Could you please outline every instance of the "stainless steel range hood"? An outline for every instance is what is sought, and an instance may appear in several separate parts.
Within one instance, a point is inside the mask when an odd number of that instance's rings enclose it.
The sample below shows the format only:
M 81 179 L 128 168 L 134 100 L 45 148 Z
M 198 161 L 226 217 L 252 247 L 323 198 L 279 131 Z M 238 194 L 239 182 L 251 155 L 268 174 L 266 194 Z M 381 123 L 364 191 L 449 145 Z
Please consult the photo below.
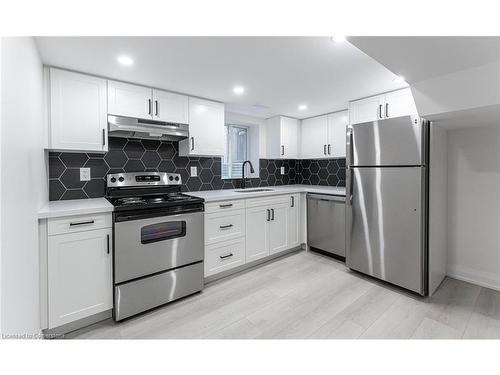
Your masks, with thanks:
M 189 126 L 186 124 L 181 124 L 169 123 L 160 121 L 140 119 L 109 115 L 108 116 L 108 135 L 111 137 L 120 137 L 144 139 L 154 139 L 161 140 L 178 141 L 188 137 L 188 132 Z

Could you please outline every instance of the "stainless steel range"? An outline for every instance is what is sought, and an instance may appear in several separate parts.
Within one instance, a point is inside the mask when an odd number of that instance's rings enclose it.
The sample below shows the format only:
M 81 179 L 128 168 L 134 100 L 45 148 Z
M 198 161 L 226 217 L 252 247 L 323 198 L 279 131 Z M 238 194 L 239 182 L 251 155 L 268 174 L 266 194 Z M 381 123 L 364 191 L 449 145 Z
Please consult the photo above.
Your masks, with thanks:
M 204 236 L 203 199 L 189 196 L 181 193 L 181 178 L 179 174 L 154 172 L 111 174 L 107 176 L 106 198 L 114 205 L 113 221 L 114 237 L 113 255 L 114 263 L 114 319 L 118 321 L 204 289 L 203 288 L 204 266 L 203 268 L 204 253 L 203 240 Z

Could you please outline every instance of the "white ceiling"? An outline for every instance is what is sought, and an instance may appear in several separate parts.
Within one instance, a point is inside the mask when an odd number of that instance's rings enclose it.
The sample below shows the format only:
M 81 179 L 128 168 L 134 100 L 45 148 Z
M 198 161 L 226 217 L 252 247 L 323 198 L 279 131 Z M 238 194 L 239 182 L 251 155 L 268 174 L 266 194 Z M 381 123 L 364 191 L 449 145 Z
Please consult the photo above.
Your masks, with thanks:
M 347 42 L 335 43 L 328 37 L 37 37 L 37 43 L 42 59 L 45 64 L 179 92 L 225 102 L 229 111 L 264 117 L 280 114 L 299 118 L 303 118 L 347 108 L 348 101 L 405 86 L 393 82 L 395 75 L 383 66 Z M 127 54 L 135 60 L 133 67 L 122 67 L 115 61 L 119 54 Z M 232 93 L 232 89 L 236 84 L 246 87 L 246 93 L 239 97 Z M 303 112 L 297 109 L 298 104 L 306 104 L 309 108 Z
M 385 66 L 393 72 L 404 77 L 411 84 L 417 82 L 494 62 L 500 60 L 500 37 L 495 36 L 487 37 L 458 36 L 454 37 L 401 37 L 370 37 L 349 37 L 349 42 Z

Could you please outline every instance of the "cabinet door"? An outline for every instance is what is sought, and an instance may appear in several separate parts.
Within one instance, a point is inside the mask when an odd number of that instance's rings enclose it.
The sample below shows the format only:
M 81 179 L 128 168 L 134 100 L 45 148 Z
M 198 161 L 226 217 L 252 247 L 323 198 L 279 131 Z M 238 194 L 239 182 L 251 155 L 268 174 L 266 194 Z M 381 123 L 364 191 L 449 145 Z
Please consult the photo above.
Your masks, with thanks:
M 299 130 L 300 132 L 299 120 L 291 118 L 285 117 L 281 117 L 281 145 L 282 147 L 281 158 L 288 159 L 294 159 L 298 158 L 299 140 Z
M 294 247 L 299 246 L 301 242 L 300 219 L 300 194 L 294 194 L 290 196 L 290 202 L 288 208 L 288 229 L 287 233 L 288 233 L 287 247 L 290 248 Z
M 302 119 L 301 130 L 301 146 L 300 157 L 305 159 L 318 158 L 323 158 L 327 157 L 327 151 L 328 135 L 327 116 L 320 116 L 303 120 Z
M 108 113 L 114 115 L 121 116 L 144 119 L 152 119 L 153 110 L 152 89 L 146 87 L 108 80 Z
M 109 228 L 68 234 L 49 236 L 48 243 L 48 272 L 49 328 L 53 328 L 112 308 L 112 253 L 111 249 L 112 241 L 112 230 Z
M 270 213 L 266 207 L 246 208 L 246 263 L 265 257 L 269 255 L 269 223 L 268 218 Z
M 156 120 L 174 123 L 188 124 L 188 96 L 153 89 L 153 97 L 154 105 L 153 110 L 154 114 L 153 115 Z
M 338 112 L 328 115 L 328 143 L 327 152 L 329 157 L 336 157 L 334 158 L 346 157 L 346 128 L 348 124 L 348 111 L 341 111 L 343 112 Z
M 383 117 L 384 96 L 375 96 L 369 98 L 363 99 L 356 101 L 350 103 L 350 123 L 353 124 L 374 121 Z
M 108 147 L 107 138 L 106 84 L 106 80 L 100 78 L 51 68 L 50 73 L 50 148 L 62 150 L 101 151 L 107 151 Z
M 191 97 L 189 99 L 189 138 L 181 141 L 179 145 L 180 156 L 190 156 L 194 155 L 203 156 L 220 156 L 224 154 L 224 105 L 225 104 Z
M 269 159 L 276 159 L 283 158 L 284 150 L 282 146 L 281 129 L 281 116 L 276 116 L 266 120 L 266 157 Z
M 410 88 L 406 88 L 398 91 L 391 92 L 385 95 L 384 114 L 384 118 L 390 118 L 403 116 L 410 115 L 416 115 L 417 111 L 415 103 Z
M 280 204 L 274 205 L 270 208 L 272 209 L 271 220 L 269 223 L 269 253 L 272 254 L 288 249 L 288 204 L 284 203 L 285 204 Z

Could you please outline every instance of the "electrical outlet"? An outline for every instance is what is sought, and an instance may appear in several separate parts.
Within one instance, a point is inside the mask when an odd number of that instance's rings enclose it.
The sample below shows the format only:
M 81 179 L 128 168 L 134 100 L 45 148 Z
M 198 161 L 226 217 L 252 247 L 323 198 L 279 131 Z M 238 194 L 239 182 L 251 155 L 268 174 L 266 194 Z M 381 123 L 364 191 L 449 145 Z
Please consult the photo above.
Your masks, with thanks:
M 190 173 L 191 177 L 197 177 L 197 168 L 196 166 L 192 166 L 191 168 L 190 166 Z
M 80 168 L 80 181 L 89 181 L 91 178 L 91 173 L 90 168 Z
M 285 168 L 283 165 L 280 169 L 281 171 L 281 175 L 284 175 L 285 173 Z

